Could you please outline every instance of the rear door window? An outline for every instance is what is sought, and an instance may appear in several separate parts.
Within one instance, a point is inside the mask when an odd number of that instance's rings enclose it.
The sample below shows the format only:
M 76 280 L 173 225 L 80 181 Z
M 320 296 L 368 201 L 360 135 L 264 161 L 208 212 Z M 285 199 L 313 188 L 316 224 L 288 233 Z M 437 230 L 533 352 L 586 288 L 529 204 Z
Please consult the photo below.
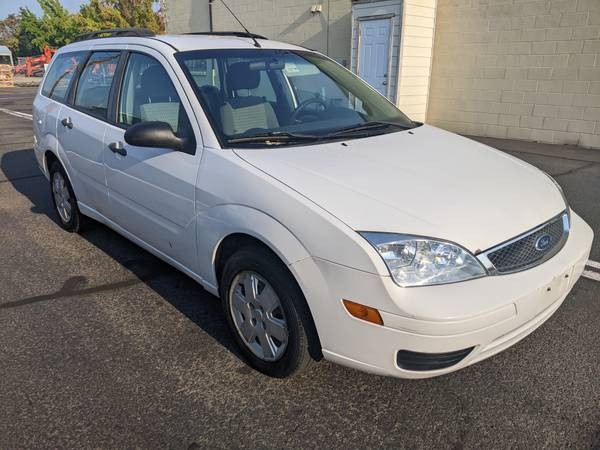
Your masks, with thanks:
M 52 63 L 43 85 L 41 93 L 45 96 L 60 102 L 64 102 L 68 95 L 70 85 L 76 73 L 86 54 L 85 52 L 75 52 L 57 55 Z
M 77 108 L 95 117 L 105 120 L 107 119 L 108 105 L 113 80 L 120 56 L 120 52 L 95 52 L 90 57 L 80 77 L 77 88 L 74 104 Z

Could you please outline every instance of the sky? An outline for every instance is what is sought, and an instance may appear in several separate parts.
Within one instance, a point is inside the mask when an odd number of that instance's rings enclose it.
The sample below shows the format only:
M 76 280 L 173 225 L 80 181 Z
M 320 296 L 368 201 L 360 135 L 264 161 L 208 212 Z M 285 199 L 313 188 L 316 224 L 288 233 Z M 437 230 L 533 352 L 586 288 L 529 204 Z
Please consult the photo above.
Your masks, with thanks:
M 20 7 L 27 7 L 38 16 L 41 15 L 41 10 L 36 0 L 0 0 L 0 19 L 4 18 L 11 13 L 17 13 Z M 88 2 L 85 0 L 61 0 L 62 5 L 71 12 L 78 12 L 80 5 Z

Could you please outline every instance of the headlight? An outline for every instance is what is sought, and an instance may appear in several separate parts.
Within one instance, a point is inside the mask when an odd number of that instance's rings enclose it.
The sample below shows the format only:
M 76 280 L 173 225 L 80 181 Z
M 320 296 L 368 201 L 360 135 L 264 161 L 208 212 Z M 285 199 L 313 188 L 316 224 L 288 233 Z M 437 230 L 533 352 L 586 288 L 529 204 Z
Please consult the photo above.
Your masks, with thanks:
M 485 276 L 486 272 L 481 263 L 468 251 L 452 243 L 414 236 L 395 234 L 371 232 L 360 232 L 362 236 L 375 247 L 387 266 L 394 281 L 399 285 L 403 287 L 431 285 L 456 282 Z

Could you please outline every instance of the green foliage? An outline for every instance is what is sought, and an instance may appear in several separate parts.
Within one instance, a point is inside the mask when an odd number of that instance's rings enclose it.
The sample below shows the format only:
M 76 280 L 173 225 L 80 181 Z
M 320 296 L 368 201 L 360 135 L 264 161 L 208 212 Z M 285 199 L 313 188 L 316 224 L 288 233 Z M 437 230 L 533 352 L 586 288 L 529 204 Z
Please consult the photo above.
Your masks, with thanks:
M 161 15 L 153 10 L 154 0 L 91 0 L 80 8 L 79 13 L 71 14 L 61 5 L 60 0 L 37 0 L 42 10 L 42 16 L 38 17 L 27 8 L 21 8 L 18 15 L 12 15 L 0 21 L 0 44 L 9 46 L 15 55 L 24 56 L 40 54 L 46 45 L 57 48 L 67 44 L 78 34 L 102 29 L 136 27 L 148 28 L 157 33 L 164 32 L 164 21 Z
M 78 26 L 79 32 L 84 32 L 95 31 L 103 29 L 118 28 L 128 27 L 129 25 L 117 9 L 108 6 L 101 0 L 90 0 L 90 3 L 81 7 L 79 14 L 74 15 Z
M 150 29 L 156 33 L 163 32 L 164 30 L 164 24 L 159 14 L 155 13 L 153 9 L 154 0 L 103 0 L 103 2 L 107 7 L 116 9 L 120 14 L 131 27 L 146 28 Z
M 39 38 L 38 33 L 38 29 L 40 20 L 27 8 L 20 8 L 19 18 L 20 16 L 20 23 L 18 37 L 18 54 L 21 56 L 27 56 L 39 53 L 37 46 L 32 42 L 37 38 Z
M 19 41 L 18 37 L 20 24 L 20 16 L 15 14 L 11 14 L 4 19 L 5 20 L 0 20 L 0 45 L 4 45 L 8 47 L 11 51 L 13 55 L 17 55 L 19 47 Z
M 67 44 L 71 42 L 73 36 L 77 34 L 78 30 L 71 14 L 61 5 L 60 0 L 38 0 L 43 12 L 42 17 L 38 23 L 39 25 L 36 38 L 31 42 L 40 50 L 47 45 L 54 47 L 59 47 Z

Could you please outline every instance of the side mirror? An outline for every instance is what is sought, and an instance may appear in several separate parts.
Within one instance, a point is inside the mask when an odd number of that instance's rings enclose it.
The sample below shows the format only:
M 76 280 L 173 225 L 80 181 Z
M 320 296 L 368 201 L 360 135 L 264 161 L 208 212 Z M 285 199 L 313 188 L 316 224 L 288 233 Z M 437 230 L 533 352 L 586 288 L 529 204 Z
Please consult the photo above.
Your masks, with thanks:
M 134 146 L 160 148 L 167 148 L 183 152 L 186 147 L 186 140 L 182 138 L 177 137 L 168 123 L 157 121 L 149 121 L 135 124 L 128 128 L 123 137 L 127 143 Z

